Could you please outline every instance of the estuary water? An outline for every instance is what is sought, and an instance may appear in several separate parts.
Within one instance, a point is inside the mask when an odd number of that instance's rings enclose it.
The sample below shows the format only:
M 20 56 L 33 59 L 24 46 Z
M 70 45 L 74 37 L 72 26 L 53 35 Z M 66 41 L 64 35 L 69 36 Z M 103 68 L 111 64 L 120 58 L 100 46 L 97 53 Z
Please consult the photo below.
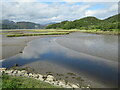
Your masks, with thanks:
M 94 78 L 97 81 L 110 86 L 117 87 L 118 83 L 118 40 L 118 36 L 110 35 L 106 35 L 92 34 L 76 32 L 77 33 L 71 33 L 71 34 L 59 37 L 55 37 L 43 38 L 36 39 L 28 43 L 26 47 L 24 48 L 23 52 L 19 54 L 2 61 L 2 66 L 8 68 L 12 67 L 14 64 L 18 64 L 20 66 L 34 62 L 39 61 L 48 61 L 52 63 L 57 64 L 61 66 L 69 69 L 75 72 L 76 73 L 85 75 L 88 77 Z

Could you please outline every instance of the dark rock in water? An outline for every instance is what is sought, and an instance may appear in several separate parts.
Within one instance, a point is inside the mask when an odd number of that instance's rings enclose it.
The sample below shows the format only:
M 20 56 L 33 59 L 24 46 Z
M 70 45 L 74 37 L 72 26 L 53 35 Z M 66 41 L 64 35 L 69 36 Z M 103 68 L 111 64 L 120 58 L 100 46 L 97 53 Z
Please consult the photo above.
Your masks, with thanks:
M 18 64 L 14 64 L 14 66 L 18 66 Z
M 21 50 L 20 53 L 23 53 Z

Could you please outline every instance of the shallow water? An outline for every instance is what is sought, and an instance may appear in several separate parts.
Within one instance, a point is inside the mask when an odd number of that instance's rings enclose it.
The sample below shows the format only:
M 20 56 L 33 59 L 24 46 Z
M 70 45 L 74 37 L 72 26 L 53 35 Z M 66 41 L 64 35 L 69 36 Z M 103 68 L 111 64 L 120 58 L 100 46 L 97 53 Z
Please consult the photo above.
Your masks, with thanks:
M 38 39 L 34 40 L 31 42 L 29 42 L 27 47 L 25 47 L 23 53 L 19 54 L 8 59 L 2 62 L 3 67 L 5 67 L 9 68 L 15 64 L 22 65 L 23 65 L 37 61 L 48 61 L 70 69 L 74 71 L 74 72 L 81 73 L 81 72 L 89 75 L 95 78 L 99 81 L 99 80 L 103 83 L 110 85 L 117 86 L 118 76 L 118 71 L 117 66 L 118 62 L 117 57 L 118 59 L 118 41 L 117 36 L 105 35 L 88 34 L 82 33 L 73 33 L 69 35 L 61 37 L 54 37 Z

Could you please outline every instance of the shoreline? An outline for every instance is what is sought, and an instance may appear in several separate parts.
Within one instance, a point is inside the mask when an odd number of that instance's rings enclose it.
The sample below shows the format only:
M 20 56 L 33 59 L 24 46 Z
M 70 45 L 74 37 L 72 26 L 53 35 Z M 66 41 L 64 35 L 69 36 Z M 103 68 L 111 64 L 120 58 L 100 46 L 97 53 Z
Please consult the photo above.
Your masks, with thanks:
M 89 75 L 84 74 L 78 73 L 72 70 L 71 70 L 68 68 L 63 67 L 54 63 L 52 63 L 48 61 L 37 61 L 32 63 L 31 63 L 18 67 L 15 68 L 18 69 L 26 69 L 30 72 L 34 73 L 43 74 L 43 75 L 46 74 L 52 74 L 55 78 L 60 79 L 64 79 L 66 81 L 74 83 L 78 83 L 82 85 L 83 86 L 90 85 L 92 89 L 93 88 L 99 88 L 97 87 L 102 88 L 110 88 L 110 87 L 100 83 L 99 81 L 99 83 L 95 81 L 95 82 L 92 81 L 96 80 L 94 78 L 89 76 Z
M 77 83 L 76 84 L 69 82 L 65 81 L 62 79 L 63 80 L 56 79 L 53 75 L 49 74 L 45 75 L 39 74 L 33 73 L 35 72 L 32 73 L 26 70 L 20 70 L 12 69 L 0 68 L 0 73 L 3 73 L 1 74 L 0 75 L 18 76 L 23 77 L 36 79 L 36 80 L 48 83 L 52 85 L 58 87 L 56 86 L 63 88 L 74 88 L 72 89 L 77 88 L 83 87 L 81 86 Z M 90 88 L 90 85 L 89 85 L 85 88 Z

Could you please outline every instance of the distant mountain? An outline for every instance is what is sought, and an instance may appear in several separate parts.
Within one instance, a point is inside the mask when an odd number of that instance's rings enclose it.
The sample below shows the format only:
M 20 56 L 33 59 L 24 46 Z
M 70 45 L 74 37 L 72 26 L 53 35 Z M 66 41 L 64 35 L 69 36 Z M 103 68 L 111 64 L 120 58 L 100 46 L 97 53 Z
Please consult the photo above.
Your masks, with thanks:
M 42 25 L 30 22 L 18 22 L 16 23 L 19 29 L 40 29 L 44 27 Z
M 14 21 L 6 20 L 2 20 L 2 23 L 7 25 L 14 24 L 16 23 Z
M 23 22 L 25 21 L 21 22 L 16 22 L 8 20 L 2 20 L 1 27 L 2 25 L 2 29 L 41 29 L 45 27 L 44 25 L 36 24 L 38 23 L 28 22 Z
M 93 29 L 108 30 L 118 29 L 118 24 L 120 24 L 120 20 L 119 22 L 118 18 L 120 15 L 120 14 L 116 14 L 118 15 L 115 15 L 103 20 L 101 20 L 95 17 L 86 17 L 78 20 L 70 21 L 63 21 L 63 22 L 50 25 L 49 25 L 45 28 L 50 29 L 87 29 L 85 30 L 90 29 L 90 30 Z
M 14 21 L 6 20 L 2 20 L 1 24 L 0 22 L 1 29 L 16 29 L 17 27 L 16 23 Z

